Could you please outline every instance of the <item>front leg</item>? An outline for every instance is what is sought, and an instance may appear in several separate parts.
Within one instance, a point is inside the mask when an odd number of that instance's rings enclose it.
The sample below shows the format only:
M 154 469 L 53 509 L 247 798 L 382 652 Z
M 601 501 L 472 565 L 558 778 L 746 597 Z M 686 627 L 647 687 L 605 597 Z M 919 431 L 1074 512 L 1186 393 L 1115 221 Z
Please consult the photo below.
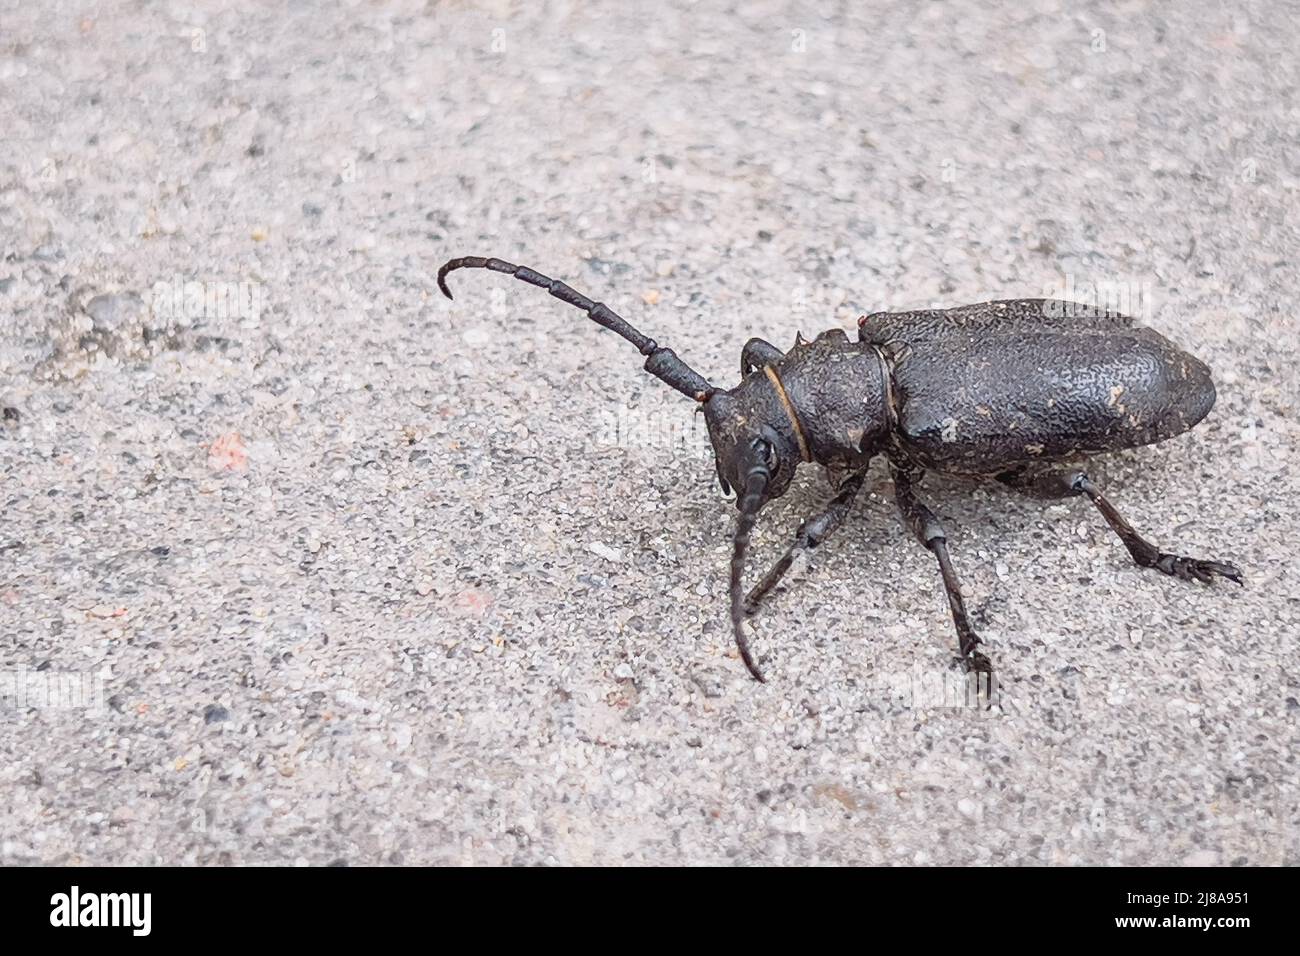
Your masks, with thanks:
M 950 559 L 944 530 L 928 507 L 917 499 L 912 486 L 924 475 L 922 470 L 891 459 L 890 466 L 895 489 L 895 499 L 905 523 L 922 544 L 935 555 L 938 562 L 954 624 L 958 635 L 960 656 L 956 661 L 967 673 L 975 673 L 980 685 L 976 690 L 986 692 L 991 699 L 993 691 L 993 670 L 989 659 L 976 649 L 981 642 L 969 621 L 958 579 Z
M 776 586 L 791 566 L 796 556 L 801 553 L 810 553 L 824 541 L 840 526 L 847 515 L 864 482 L 865 472 L 850 474 L 840 485 L 838 492 L 823 510 L 800 524 L 794 542 L 746 597 L 745 606 L 746 613 L 752 615 L 765 595 Z

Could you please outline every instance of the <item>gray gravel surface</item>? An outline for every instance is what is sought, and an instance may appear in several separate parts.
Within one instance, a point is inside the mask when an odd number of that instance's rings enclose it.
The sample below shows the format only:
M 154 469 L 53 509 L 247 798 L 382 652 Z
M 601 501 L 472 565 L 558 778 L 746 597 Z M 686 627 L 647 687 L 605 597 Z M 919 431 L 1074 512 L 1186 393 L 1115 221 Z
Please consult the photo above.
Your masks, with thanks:
M 1296 333 L 1300 10 L 1295 3 L 1129 3 L 1087 14 L 1064 2 L 629 4 L 260 4 L 30 3 L 0 2 L 0 387 L 4 517 L 0 549 L 0 863 L 1300 863 L 1297 790 Z M 924 493 L 945 522 L 974 617 L 1005 684 L 989 712 L 934 699 L 955 643 L 933 560 L 902 532 L 881 467 L 845 527 L 756 622 L 769 684 L 755 685 L 735 658 L 724 606 L 732 506 L 720 501 L 700 422 L 687 403 L 641 372 L 634 350 L 533 288 L 484 273 L 458 273 L 450 304 L 432 286 L 443 258 L 497 254 L 556 275 L 622 311 L 717 381 L 733 382 L 743 340 L 853 327 L 858 313 L 1105 287 L 1131 295 L 1132 310 L 1214 367 L 1220 402 L 1204 425 L 1168 443 L 1099 460 L 1092 473 L 1135 524 L 1171 550 L 1237 562 L 1248 584 L 1191 585 L 1136 568 L 1087 502 L 1054 503 L 932 477 Z M 770 560 L 827 489 L 812 472 L 763 516 L 754 563 Z M 40 699 L 59 674 L 83 693 Z

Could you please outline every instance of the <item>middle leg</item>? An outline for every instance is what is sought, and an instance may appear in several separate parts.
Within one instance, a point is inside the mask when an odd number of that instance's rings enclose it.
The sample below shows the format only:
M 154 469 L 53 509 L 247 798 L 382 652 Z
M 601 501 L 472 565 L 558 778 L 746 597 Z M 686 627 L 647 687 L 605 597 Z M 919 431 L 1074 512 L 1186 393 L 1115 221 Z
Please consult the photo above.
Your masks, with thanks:
M 891 459 L 890 466 L 895 488 L 895 499 L 906 525 L 927 549 L 933 553 L 938 562 L 954 624 L 958 635 L 960 656 L 955 660 L 967 673 L 988 674 L 988 694 L 992 694 L 992 665 L 986 656 L 976 649 L 981 642 L 969 621 L 958 579 L 949 555 L 945 532 L 930 509 L 916 497 L 912 486 L 924 474 L 921 470 Z

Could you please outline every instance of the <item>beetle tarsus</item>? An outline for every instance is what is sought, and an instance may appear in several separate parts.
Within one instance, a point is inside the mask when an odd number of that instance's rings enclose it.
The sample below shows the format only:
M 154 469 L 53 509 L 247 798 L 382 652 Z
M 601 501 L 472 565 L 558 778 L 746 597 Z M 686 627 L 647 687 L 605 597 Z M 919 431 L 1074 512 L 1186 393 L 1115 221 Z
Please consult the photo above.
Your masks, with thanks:
M 1205 559 L 1199 559 L 1163 552 L 1153 548 L 1154 558 L 1135 558 L 1135 562 L 1142 566 L 1153 567 L 1168 575 L 1177 577 L 1184 580 L 1197 580 L 1210 585 L 1217 575 L 1233 581 L 1240 586 L 1244 585 L 1241 570 L 1231 563 Z
M 967 687 L 967 700 L 974 705 L 980 698 L 984 699 L 987 707 L 991 708 L 995 699 L 997 682 L 991 662 L 985 655 L 977 651 L 972 651 L 967 655 L 954 658 L 953 666 L 970 676 L 972 685 Z

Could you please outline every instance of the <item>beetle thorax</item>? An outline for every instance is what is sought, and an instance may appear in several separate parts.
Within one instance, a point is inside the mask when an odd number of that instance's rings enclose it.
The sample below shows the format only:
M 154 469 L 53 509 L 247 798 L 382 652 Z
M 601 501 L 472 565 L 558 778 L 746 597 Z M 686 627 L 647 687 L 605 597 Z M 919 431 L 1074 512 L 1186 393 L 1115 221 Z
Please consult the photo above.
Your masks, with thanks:
M 884 446 L 892 426 L 889 366 L 883 354 L 870 344 L 848 341 L 842 330 L 836 329 L 820 334 L 813 342 L 796 344 L 774 368 L 805 437 L 811 459 L 822 464 L 855 468 L 862 466 Z

